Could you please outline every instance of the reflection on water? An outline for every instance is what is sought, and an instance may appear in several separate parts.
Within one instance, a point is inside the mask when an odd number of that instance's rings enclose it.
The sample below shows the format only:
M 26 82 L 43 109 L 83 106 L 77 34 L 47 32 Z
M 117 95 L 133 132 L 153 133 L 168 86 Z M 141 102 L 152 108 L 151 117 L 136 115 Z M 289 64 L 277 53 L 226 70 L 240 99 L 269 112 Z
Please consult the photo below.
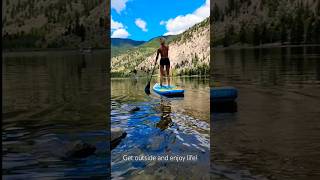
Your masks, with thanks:
M 210 108 L 208 80 L 204 78 L 178 78 L 174 79 L 174 83 L 186 89 L 185 97 L 171 98 L 162 97 L 153 93 L 148 97 L 144 92 L 144 88 L 146 84 L 146 79 L 142 78 L 137 80 L 125 79 L 112 79 L 112 95 L 111 126 L 124 128 L 127 135 L 116 148 L 112 150 L 112 178 L 120 178 L 155 179 L 163 178 L 168 179 L 176 178 L 185 179 L 186 177 L 199 179 L 198 178 L 209 179 L 209 134 L 210 130 L 208 121 Z M 123 160 L 123 155 L 130 155 L 134 156 L 145 155 L 165 156 L 184 155 L 190 155 L 198 155 L 198 161 L 181 162 L 159 161 L 127 161 Z M 121 108 L 124 105 L 137 106 L 141 110 L 133 112 L 129 112 L 125 109 Z M 199 172 L 203 172 L 199 176 Z
M 212 153 L 212 174 L 222 179 L 237 179 L 245 177 L 249 179 L 320 179 L 320 153 L 320 110 L 319 106 L 320 98 L 320 47 L 308 46 L 310 47 L 286 47 L 280 48 L 216 50 L 213 65 L 213 86 L 233 86 L 239 89 L 239 96 L 237 100 L 237 112 L 213 112 L 212 117 L 212 141 L 214 145 Z
M 210 107 L 210 112 L 213 113 L 236 113 L 237 111 L 238 106 L 236 101 L 229 101 L 227 102 L 216 102 L 218 103 L 211 102 Z
M 79 178 L 106 178 L 108 172 L 107 159 L 108 145 L 106 141 L 107 131 L 107 113 L 106 109 L 107 89 L 106 63 L 105 52 L 100 51 L 89 55 L 82 55 L 75 52 L 53 52 L 7 53 L 3 54 L 2 69 L 3 90 L 2 111 L 2 138 L 3 152 L 2 171 L 4 179 L 42 179 Z M 72 143 L 79 140 L 93 145 L 97 148 L 94 154 L 84 158 L 69 158 Z
M 171 105 L 170 101 L 167 101 L 167 102 L 162 98 L 161 97 L 160 104 L 160 112 L 162 112 L 161 117 L 160 115 L 160 120 L 157 124 L 156 122 L 156 127 L 157 127 L 163 131 L 164 130 L 173 125 L 172 123 L 171 114 Z

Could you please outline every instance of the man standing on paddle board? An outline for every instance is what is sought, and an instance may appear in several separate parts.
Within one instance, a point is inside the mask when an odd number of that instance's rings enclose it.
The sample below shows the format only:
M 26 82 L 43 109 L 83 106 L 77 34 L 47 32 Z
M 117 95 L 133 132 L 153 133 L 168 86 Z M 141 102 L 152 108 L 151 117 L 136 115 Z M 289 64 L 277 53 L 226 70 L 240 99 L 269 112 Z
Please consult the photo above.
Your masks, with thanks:
M 165 38 L 162 37 L 159 39 L 160 43 L 160 47 L 157 51 L 156 62 L 160 54 L 161 55 L 160 64 L 160 84 L 162 87 L 163 77 L 165 76 L 167 77 L 168 85 L 169 87 L 170 85 L 170 61 L 168 57 L 169 46 L 165 45 Z M 165 71 L 164 69 L 165 66 Z

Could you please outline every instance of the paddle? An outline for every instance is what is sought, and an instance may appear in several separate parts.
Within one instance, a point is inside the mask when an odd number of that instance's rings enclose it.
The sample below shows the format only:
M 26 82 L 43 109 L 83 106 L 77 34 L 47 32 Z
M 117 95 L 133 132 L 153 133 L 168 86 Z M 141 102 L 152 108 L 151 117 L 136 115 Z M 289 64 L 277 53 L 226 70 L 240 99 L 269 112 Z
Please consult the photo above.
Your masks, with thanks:
M 157 60 L 157 58 L 156 58 L 152 72 L 147 84 L 145 88 L 145 92 L 148 96 L 150 93 L 150 84 L 152 77 L 153 74 L 156 66 Z

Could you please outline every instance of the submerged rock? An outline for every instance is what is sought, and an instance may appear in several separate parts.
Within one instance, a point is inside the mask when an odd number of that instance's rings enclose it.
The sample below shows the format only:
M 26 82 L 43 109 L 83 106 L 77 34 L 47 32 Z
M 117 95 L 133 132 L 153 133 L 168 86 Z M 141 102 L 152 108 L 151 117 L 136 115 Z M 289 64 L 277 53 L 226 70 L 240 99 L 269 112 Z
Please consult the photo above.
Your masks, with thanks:
M 120 143 L 122 139 L 126 137 L 127 133 L 121 128 L 111 128 L 111 149 L 113 149 Z
M 91 155 L 95 152 L 96 148 L 96 147 L 90 144 L 83 142 L 79 140 L 74 142 L 73 142 L 67 145 L 66 150 L 66 156 L 68 157 L 79 158 L 83 158 L 87 157 Z
M 85 158 L 91 155 L 96 151 L 96 147 L 95 146 L 88 143 L 81 141 L 83 140 L 71 141 L 63 141 L 57 138 L 53 139 L 51 139 L 47 141 L 42 141 L 36 145 L 34 149 L 34 153 L 41 155 L 60 158 L 66 159 L 79 158 Z
M 125 104 L 121 106 L 121 108 L 127 111 L 132 112 L 138 111 L 141 109 L 139 107 L 131 105 L 130 105 Z

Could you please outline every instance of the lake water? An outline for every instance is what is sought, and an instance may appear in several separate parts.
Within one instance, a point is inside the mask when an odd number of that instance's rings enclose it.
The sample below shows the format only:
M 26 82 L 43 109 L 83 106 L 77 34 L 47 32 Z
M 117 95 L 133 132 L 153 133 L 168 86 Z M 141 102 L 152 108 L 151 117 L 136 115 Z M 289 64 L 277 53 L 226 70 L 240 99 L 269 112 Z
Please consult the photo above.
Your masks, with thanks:
M 296 47 L 216 50 L 213 65 L 213 86 L 235 86 L 239 91 L 239 98 L 229 111 L 209 113 L 210 109 L 208 79 L 195 77 L 191 78 L 175 78 L 174 83 L 185 88 L 186 92 L 183 98 L 165 98 L 153 93 L 148 97 L 143 90 L 147 79 L 112 79 L 111 118 L 111 127 L 123 127 L 129 133 L 112 152 L 111 162 L 112 177 L 130 177 L 156 179 L 161 176 L 169 179 L 175 177 L 200 177 L 207 178 L 209 153 L 211 149 L 211 175 L 216 179 L 319 179 L 320 175 L 320 107 L 320 47 Z M 109 146 L 107 142 L 108 136 L 108 112 L 107 105 L 108 89 L 105 54 L 103 51 L 85 55 L 73 52 L 4 53 L 2 64 L 3 98 L 2 103 L 2 148 L 3 154 L 2 171 L 4 179 L 35 178 L 42 179 L 47 178 L 55 179 L 84 177 L 85 178 L 106 178 L 109 169 L 108 162 Z M 198 161 L 182 163 L 170 162 L 126 162 L 121 158 L 125 155 L 153 155 L 198 154 Z M 69 159 L 62 158 L 63 147 L 58 146 L 63 142 L 71 142 L 79 140 L 95 145 L 97 149 L 95 153 L 87 158 Z M 128 112 L 124 106 L 137 106 L 141 110 L 134 112 Z M 209 126 L 211 120 L 211 141 L 209 137 Z M 207 145 L 211 142 L 211 147 Z
M 109 136 L 107 119 L 108 115 L 107 106 L 107 96 L 108 90 L 106 64 L 106 51 L 99 51 L 85 55 L 75 52 L 43 52 L 21 53 L 4 53 L 2 64 L 3 97 L 2 102 L 2 159 L 2 174 L 4 179 L 59 179 L 66 178 L 70 179 L 77 178 L 98 178 L 107 179 L 109 167 L 108 159 L 109 147 L 107 140 Z M 65 147 L 60 145 L 66 145 L 79 140 L 93 145 L 97 148 L 94 154 L 86 158 L 64 158 Z
M 121 142 L 111 153 L 112 167 L 112 178 L 126 178 L 147 179 L 184 179 L 188 178 L 193 179 L 209 179 L 210 137 L 210 125 L 209 121 L 210 117 L 209 82 L 208 78 L 192 77 L 173 78 L 173 84 L 177 85 L 185 89 L 185 97 L 169 98 L 162 97 L 156 94 L 151 89 L 151 95 L 147 96 L 144 91 L 146 83 L 146 78 L 132 79 L 112 79 L 111 94 L 112 107 L 111 110 L 111 127 L 121 127 L 127 132 L 127 136 Z M 168 157 L 192 155 L 197 155 L 197 161 L 170 161 L 165 160 L 161 161 L 126 161 L 123 156 L 132 156 L 147 155 L 160 156 L 164 157 L 168 155 Z M 130 112 L 125 108 L 129 106 L 137 106 L 141 110 L 134 112 Z M 154 77 L 151 87 L 157 81 Z
M 212 163 L 211 173 L 218 179 L 320 179 L 320 80 L 320 46 L 309 46 L 307 47 L 285 47 L 279 48 L 215 50 L 212 73 L 214 86 L 235 86 L 240 92 L 235 106 L 230 107 L 230 111 L 215 112 L 211 114 L 212 151 L 211 155 Z

